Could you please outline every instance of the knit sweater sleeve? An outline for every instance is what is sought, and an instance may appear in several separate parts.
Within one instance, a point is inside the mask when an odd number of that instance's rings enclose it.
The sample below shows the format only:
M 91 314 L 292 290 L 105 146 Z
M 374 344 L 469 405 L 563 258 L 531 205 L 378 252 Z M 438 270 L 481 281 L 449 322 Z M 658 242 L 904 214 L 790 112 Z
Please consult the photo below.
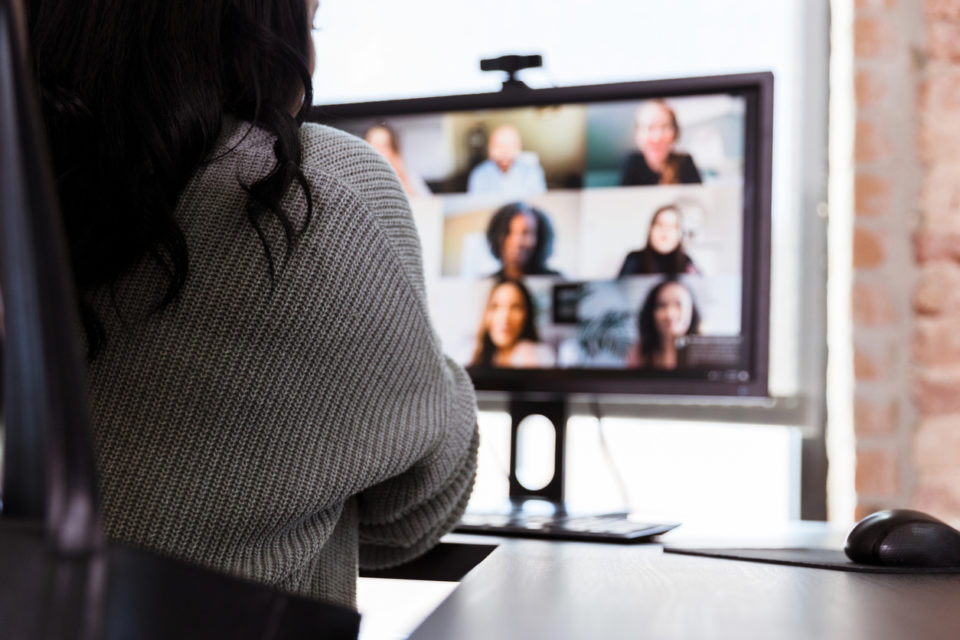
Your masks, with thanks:
M 345 235 L 357 269 L 343 285 L 362 289 L 366 305 L 362 313 L 354 313 L 352 368 L 359 385 L 351 401 L 376 409 L 351 432 L 353 452 L 366 452 L 354 460 L 361 480 L 355 491 L 359 521 L 360 565 L 371 569 L 397 565 L 425 552 L 453 527 L 464 510 L 474 482 L 477 450 L 476 403 L 472 385 L 464 369 L 445 356 L 428 316 L 419 238 L 407 199 L 392 168 L 368 145 L 346 134 L 314 125 L 305 125 L 302 133 L 305 169 L 321 172 L 307 178 L 317 185 L 336 185 L 338 206 L 331 208 L 324 200 L 330 200 L 329 189 L 317 191 L 317 213 L 340 212 L 359 231 Z

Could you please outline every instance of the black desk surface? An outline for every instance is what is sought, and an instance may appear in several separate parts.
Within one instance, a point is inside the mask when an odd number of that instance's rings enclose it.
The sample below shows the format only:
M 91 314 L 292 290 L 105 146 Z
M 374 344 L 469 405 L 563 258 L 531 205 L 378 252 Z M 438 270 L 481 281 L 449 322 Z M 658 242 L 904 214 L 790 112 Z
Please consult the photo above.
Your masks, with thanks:
M 662 553 L 661 545 L 626 545 L 510 539 L 489 539 L 500 545 L 463 578 L 460 585 L 411 636 L 411 640 L 611 639 L 628 638 L 686 639 L 717 639 L 724 638 L 882 640 L 960 638 L 960 575 L 900 575 L 855 573 Z M 822 536 L 808 528 L 804 539 L 816 538 L 823 544 L 836 544 L 837 536 Z M 684 542 L 684 538 L 665 536 L 665 543 Z M 795 538 L 783 541 L 783 546 L 799 544 Z M 696 538 L 689 546 L 708 546 Z M 474 536 L 459 541 L 477 542 L 482 538 Z

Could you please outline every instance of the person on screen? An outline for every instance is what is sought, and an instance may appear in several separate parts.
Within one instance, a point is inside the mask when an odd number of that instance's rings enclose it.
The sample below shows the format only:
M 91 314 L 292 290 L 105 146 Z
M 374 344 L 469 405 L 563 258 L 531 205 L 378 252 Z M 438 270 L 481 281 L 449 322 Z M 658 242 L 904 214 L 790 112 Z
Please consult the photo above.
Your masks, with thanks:
M 629 155 L 622 174 L 621 184 L 625 186 L 642 185 L 694 184 L 702 183 L 701 176 L 690 154 L 677 152 L 674 148 L 680 132 L 678 121 L 672 108 L 664 100 L 652 100 L 644 103 L 636 112 L 634 138 L 638 150 Z
M 386 123 L 378 123 L 368 128 L 364 134 L 364 140 L 370 144 L 386 159 L 397 174 L 404 189 L 409 197 L 429 196 L 431 192 L 425 181 L 418 175 L 407 167 L 402 157 L 398 137 L 396 131 Z
M 656 285 L 648 294 L 638 314 L 639 343 L 633 346 L 627 356 L 627 367 L 663 370 L 674 370 L 678 364 L 677 340 L 687 335 L 696 335 L 699 331 L 700 315 L 691 291 L 685 284 L 674 278 L 668 278 Z
M 91 416 L 105 532 L 108 538 L 305 597 L 356 608 L 357 567 L 381 568 L 403 563 L 425 552 L 456 524 L 471 494 L 477 454 L 476 400 L 467 372 L 446 357 L 427 315 L 418 235 L 406 195 L 386 160 L 355 135 L 304 121 L 311 104 L 315 51 L 310 27 L 319 0 L 97 0 L 43 0 L 28 15 L 32 64 L 49 144 L 86 344 Z
M 553 250 L 554 232 L 548 216 L 540 209 L 529 206 L 522 202 L 516 202 L 505 205 L 496 211 L 488 224 L 486 234 L 488 245 L 493 256 L 500 261 L 502 268 L 492 276 L 517 280 L 530 275 L 560 275 L 558 272 L 547 267 L 546 262 Z
M 524 153 L 520 131 L 514 126 L 506 123 L 494 129 L 489 138 L 487 149 L 487 159 L 475 167 L 469 174 L 467 192 L 473 194 L 491 194 L 508 195 L 512 197 L 523 197 L 540 194 L 546 191 L 545 174 L 534 153 Z
M 552 350 L 548 345 L 540 343 L 535 324 L 536 309 L 531 295 L 526 286 L 519 280 L 498 280 L 491 289 L 481 321 L 475 350 L 470 366 L 513 368 L 540 368 L 554 366 L 556 358 Z
M 681 210 L 675 205 L 670 204 L 660 207 L 652 217 L 648 233 L 646 246 L 641 250 L 628 253 L 617 277 L 659 273 L 670 274 L 698 274 L 699 272 L 693 261 L 685 251 L 683 244 L 684 230 Z

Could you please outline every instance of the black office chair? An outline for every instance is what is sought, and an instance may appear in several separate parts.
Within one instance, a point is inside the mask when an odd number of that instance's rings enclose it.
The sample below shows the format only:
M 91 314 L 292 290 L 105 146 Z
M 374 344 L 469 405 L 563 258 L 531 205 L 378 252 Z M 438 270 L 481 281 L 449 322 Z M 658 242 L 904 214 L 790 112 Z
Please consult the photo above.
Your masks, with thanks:
M 351 610 L 298 597 L 152 553 L 106 542 L 102 534 L 83 365 L 78 344 L 75 302 L 45 142 L 33 98 L 34 90 L 23 62 L 22 33 L 15 28 L 23 15 L 20 0 L 0 0 L 0 263 L 2 268 L 3 372 L 5 421 L 3 511 L 0 521 L 0 634 L 5 640 L 62 639 L 93 640 L 199 638 L 333 638 L 357 638 L 360 615 Z

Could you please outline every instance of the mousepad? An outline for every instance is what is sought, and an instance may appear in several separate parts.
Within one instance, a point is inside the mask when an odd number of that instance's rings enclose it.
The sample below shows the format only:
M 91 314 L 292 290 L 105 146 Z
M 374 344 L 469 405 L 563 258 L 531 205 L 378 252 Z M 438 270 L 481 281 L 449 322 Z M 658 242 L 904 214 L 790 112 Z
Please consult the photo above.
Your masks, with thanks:
M 917 574 L 960 573 L 960 567 L 938 568 L 882 566 L 855 563 L 849 560 L 842 550 L 830 549 L 798 548 L 697 548 L 664 547 L 665 552 L 672 553 L 745 561 L 778 564 L 853 572 L 897 574 Z

